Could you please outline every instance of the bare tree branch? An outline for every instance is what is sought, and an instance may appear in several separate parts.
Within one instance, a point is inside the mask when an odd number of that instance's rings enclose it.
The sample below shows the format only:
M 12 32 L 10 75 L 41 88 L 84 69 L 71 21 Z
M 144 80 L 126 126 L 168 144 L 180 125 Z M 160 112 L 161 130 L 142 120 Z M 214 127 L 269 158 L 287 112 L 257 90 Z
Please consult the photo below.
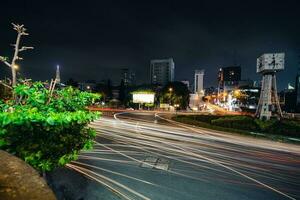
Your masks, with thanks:
M 0 57 L 0 61 L 7 65 L 9 67 L 11 67 L 11 64 L 7 62 L 5 58 L 1 56 Z
M 12 89 L 12 87 L 5 83 L 1 80 L 0 79 L 0 84 L 10 89 Z
M 51 79 L 51 82 L 49 90 L 50 93 L 49 98 L 47 102 L 47 104 L 49 104 L 53 95 L 53 94 L 57 81 L 56 77 L 53 81 L 53 79 Z
M 30 47 L 24 46 L 23 47 L 19 49 L 19 52 L 25 51 L 30 49 L 34 49 L 34 47 Z
M 16 71 L 15 67 L 17 59 L 18 60 L 22 60 L 24 58 L 19 57 L 18 54 L 18 53 L 29 49 L 33 49 L 33 47 L 28 47 L 24 46 L 21 48 L 19 47 L 20 45 L 21 36 L 24 35 L 28 35 L 28 33 L 24 32 L 27 30 L 22 23 L 22 25 L 12 23 L 13 27 L 13 29 L 17 31 L 17 37 L 15 45 L 14 44 L 15 50 L 14 55 L 12 61 L 10 65 L 12 70 L 12 85 L 15 86 L 16 84 Z
M 17 36 L 15 44 L 12 44 L 10 45 L 14 47 L 14 54 L 10 64 L 5 57 L 0 56 L 0 61 L 4 63 L 6 65 L 11 68 L 12 74 L 12 86 L 15 86 L 17 81 L 17 79 L 16 74 L 17 76 L 16 69 L 16 61 L 19 60 L 23 60 L 23 58 L 18 55 L 19 53 L 20 52 L 25 51 L 30 49 L 34 49 L 33 47 L 23 46 L 20 49 L 20 46 L 21 36 L 26 35 L 30 35 L 25 31 L 27 30 L 22 23 L 22 25 L 12 23 L 13 27 L 13 29 L 17 31 Z

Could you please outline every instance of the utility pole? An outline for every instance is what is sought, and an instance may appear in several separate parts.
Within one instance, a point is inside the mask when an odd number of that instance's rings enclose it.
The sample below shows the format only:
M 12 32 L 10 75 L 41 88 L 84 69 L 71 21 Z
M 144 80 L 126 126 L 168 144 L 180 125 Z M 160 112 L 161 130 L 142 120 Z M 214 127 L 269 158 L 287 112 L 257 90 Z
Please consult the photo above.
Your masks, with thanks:
M 12 23 L 13 27 L 14 30 L 17 31 L 17 36 L 15 44 L 11 45 L 14 47 L 14 54 L 11 63 L 8 62 L 8 58 L 1 56 L 0 57 L 0 61 L 7 65 L 7 66 L 11 68 L 12 76 L 12 86 L 15 86 L 17 81 L 16 72 L 16 71 L 18 68 L 17 64 L 16 63 L 17 60 L 23 60 L 23 58 L 19 57 L 19 52 L 21 52 L 29 49 L 33 49 L 33 47 L 22 46 L 20 49 L 20 45 L 21 37 L 24 36 L 29 35 L 26 31 L 27 29 L 22 25 Z

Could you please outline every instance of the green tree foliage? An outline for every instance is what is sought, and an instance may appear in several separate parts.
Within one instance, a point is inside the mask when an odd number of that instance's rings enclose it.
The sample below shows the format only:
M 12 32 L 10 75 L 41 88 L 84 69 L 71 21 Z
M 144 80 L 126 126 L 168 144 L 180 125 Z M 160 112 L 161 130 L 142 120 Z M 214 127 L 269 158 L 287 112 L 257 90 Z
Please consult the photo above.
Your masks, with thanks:
M 190 93 L 187 87 L 184 83 L 180 82 L 169 82 L 161 91 L 159 97 L 161 103 L 168 103 L 174 106 L 175 104 L 179 104 L 179 108 L 181 109 L 185 109 L 188 107 L 189 101 L 189 93 Z
M 76 159 L 80 150 L 91 148 L 95 135 L 95 131 L 87 126 L 89 122 L 97 118 L 100 113 L 93 113 L 86 110 L 86 106 L 90 105 L 94 100 L 99 98 L 99 95 L 83 92 L 70 87 L 54 91 L 52 95 L 46 87 L 41 83 L 27 84 L 18 85 L 13 89 L 17 100 L 12 100 L 5 103 L 0 101 L 0 148 L 18 156 L 37 169 L 41 171 L 50 171 L 56 167 L 64 165 L 72 160 Z
M 78 88 L 79 84 L 79 83 L 72 78 L 68 79 L 68 81 L 66 83 L 67 86 L 71 86 L 77 88 Z
M 0 84 L 0 99 L 4 100 L 7 99 L 11 98 L 12 96 L 11 89 L 2 84 Z M 10 84 L 5 82 L 3 82 L 8 85 Z
M 113 98 L 112 89 L 111 82 L 112 81 L 108 80 L 104 83 L 98 83 L 96 86 L 95 90 L 96 92 L 101 94 L 101 97 L 103 101 L 107 101 Z
M 119 88 L 119 98 L 120 102 L 124 105 L 126 105 L 126 97 L 128 93 L 127 89 L 128 91 L 128 89 L 126 85 L 124 84 L 124 80 L 121 80 L 121 82 Z

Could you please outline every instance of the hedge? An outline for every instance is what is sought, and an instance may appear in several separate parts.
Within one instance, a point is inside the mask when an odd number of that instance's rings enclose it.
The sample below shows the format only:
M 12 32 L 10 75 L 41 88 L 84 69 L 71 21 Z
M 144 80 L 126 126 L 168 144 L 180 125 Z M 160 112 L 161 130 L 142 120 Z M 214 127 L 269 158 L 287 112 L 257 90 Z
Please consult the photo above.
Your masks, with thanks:
M 263 133 L 271 135 L 286 136 L 291 137 L 300 138 L 300 122 L 298 121 L 284 119 L 282 120 L 272 119 L 268 121 L 264 121 L 248 116 L 235 116 L 201 115 L 182 115 L 173 118 L 174 120 L 192 125 L 219 130 L 250 134 L 250 132 L 256 132 Z
M 259 130 L 259 126 L 257 125 L 252 117 L 244 116 L 231 116 L 229 117 L 221 117 L 217 119 L 211 120 L 211 124 L 213 125 L 230 128 L 245 130 L 252 131 L 257 131 Z

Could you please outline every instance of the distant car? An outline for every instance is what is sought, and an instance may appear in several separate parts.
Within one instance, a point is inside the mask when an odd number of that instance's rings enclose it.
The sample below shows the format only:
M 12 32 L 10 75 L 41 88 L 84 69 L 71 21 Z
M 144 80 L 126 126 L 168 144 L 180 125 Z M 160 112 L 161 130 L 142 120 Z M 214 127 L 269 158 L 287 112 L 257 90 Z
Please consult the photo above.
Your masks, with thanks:
M 135 110 L 132 108 L 126 108 L 126 110 Z

